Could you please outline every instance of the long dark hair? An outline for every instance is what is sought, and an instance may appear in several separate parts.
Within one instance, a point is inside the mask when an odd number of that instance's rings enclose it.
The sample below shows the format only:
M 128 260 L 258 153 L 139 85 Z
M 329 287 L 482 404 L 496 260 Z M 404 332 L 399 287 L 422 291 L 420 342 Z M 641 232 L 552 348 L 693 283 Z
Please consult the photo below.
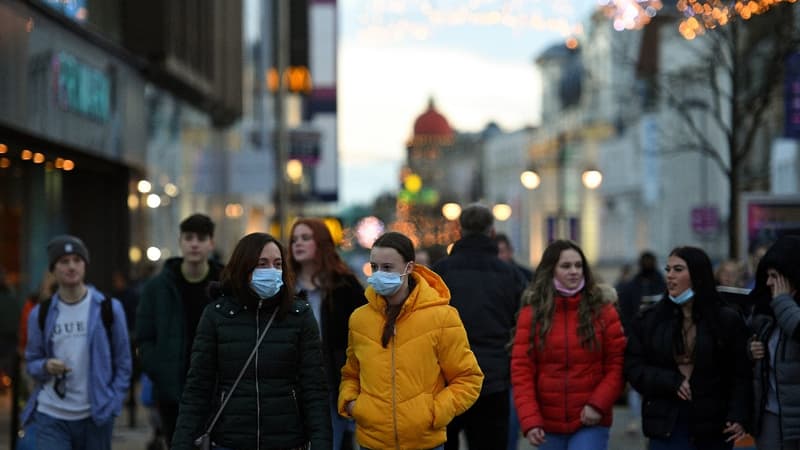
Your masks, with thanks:
M 233 251 L 229 261 L 220 275 L 220 284 L 224 292 L 231 292 L 238 302 L 242 304 L 255 307 L 259 299 L 250 287 L 250 279 L 252 271 L 256 268 L 263 248 L 269 243 L 273 243 L 278 247 L 282 260 L 286 261 L 286 251 L 279 241 L 269 234 L 256 232 L 246 235 L 237 244 Z M 294 276 L 289 264 L 284 264 L 282 271 L 283 286 L 276 296 L 280 309 L 279 316 L 284 316 L 291 308 L 294 297 Z
M 290 235 L 293 236 L 294 232 L 298 225 L 305 225 L 310 228 L 316 247 L 314 262 L 316 266 L 316 272 L 312 274 L 311 280 L 315 287 L 322 289 L 328 294 L 342 284 L 345 276 L 352 276 L 353 274 L 336 250 L 330 231 L 323 221 L 311 218 L 300 218 L 293 224 Z M 301 272 L 301 264 L 294 259 L 291 246 L 295 240 L 292 236 L 288 253 L 288 262 L 295 274 Z
M 692 319 L 695 323 L 699 320 L 705 321 L 708 325 L 715 344 L 721 345 L 722 332 L 719 323 L 719 313 L 723 303 L 722 299 L 717 290 L 711 261 L 707 254 L 700 248 L 689 246 L 681 246 L 673 249 L 669 255 L 683 259 L 687 265 L 694 294 L 694 299 L 692 303 Z M 673 347 L 676 354 L 684 354 L 686 346 L 683 337 L 683 315 L 674 313 Z M 681 307 L 671 302 L 666 292 L 660 302 L 671 310 Z
M 401 256 L 406 264 L 415 260 L 415 255 L 413 243 L 408 237 L 398 232 L 387 232 L 379 237 L 374 243 L 372 247 L 391 248 L 397 251 Z M 396 321 L 402 308 L 402 304 L 390 305 L 387 302 L 386 311 L 387 318 L 384 327 L 381 340 L 383 348 L 386 348 L 393 333 Z M 413 290 L 413 278 L 408 275 L 409 291 Z
M 574 250 L 579 254 L 582 262 L 585 285 L 582 294 L 583 298 L 578 307 L 578 333 L 581 339 L 581 345 L 587 348 L 594 349 L 597 345 L 594 327 L 594 321 L 603 306 L 603 299 L 584 254 L 581 249 L 575 242 L 568 240 L 556 240 L 545 249 L 541 262 L 537 269 L 533 282 L 527 287 L 522 296 L 522 305 L 532 305 L 534 314 L 532 320 L 530 338 L 532 347 L 538 335 L 540 349 L 544 349 L 546 337 L 552 325 L 552 320 L 555 309 L 555 303 L 554 299 L 556 294 L 553 281 L 556 266 L 564 250 Z

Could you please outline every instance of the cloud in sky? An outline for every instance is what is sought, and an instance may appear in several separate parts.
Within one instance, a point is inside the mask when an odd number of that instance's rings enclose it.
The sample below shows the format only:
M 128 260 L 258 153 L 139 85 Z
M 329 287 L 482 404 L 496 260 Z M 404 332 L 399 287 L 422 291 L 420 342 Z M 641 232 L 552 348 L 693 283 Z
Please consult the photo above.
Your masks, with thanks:
M 591 8 L 597 6 L 597 0 L 558 1 L 546 0 L 446 0 L 435 4 L 406 0 L 341 0 L 340 5 L 340 32 L 338 70 L 338 101 L 341 204 L 367 203 L 384 191 L 398 189 L 397 173 L 405 157 L 405 144 L 411 134 L 414 120 L 426 109 L 429 98 L 433 96 L 437 108 L 457 131 L 480 131 L 492 120 L 507 132 L 539 122 L 541 88 L 540 75 L 532 60 L 544 49 L 563 40 L 571 31 L 582 32 L 581 21 L 586 19 Z
M 438 110 L 446 116 L 453 127 L 461 131 L 476 131 L 482 129 L 490 119 L 507 129 L 518 128 L 538 120 L 540 92 L 538 74 L 530 62 L 522 61 L 518 63 L 497 62 L 460 50 L 419 47 L 374 48 L 347 46 L 340 51 L 339 113 L 342 132 L 341 148 L 344 159 L 349 159 L 353 155 L 383 159 L 390 155 L 396 158 L 402 157 L 405 141 L 410 137 L 414 119 L 426 109 L 429 97 L 433 96 Z

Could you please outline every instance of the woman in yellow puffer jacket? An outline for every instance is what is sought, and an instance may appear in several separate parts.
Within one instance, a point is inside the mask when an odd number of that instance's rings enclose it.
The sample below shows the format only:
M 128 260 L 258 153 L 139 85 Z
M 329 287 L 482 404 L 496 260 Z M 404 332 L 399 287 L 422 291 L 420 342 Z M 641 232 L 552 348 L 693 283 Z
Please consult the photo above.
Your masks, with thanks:
M 413 244 L 405 235 L 389 231 L 376 240 L 371 251 L 370 264 L 373 272 L 366 293 L 368 304 L 356 309 L 350 317 L 347 362 L 343 368 L 337 408 L 341 415 L 354 418 L 356 425 L 356 438 L 362 449 L 379 450 L 390 449 L 403 450 L 440 449 L 446 440 L 446 426 L 456 416 L 467 410 L 478 398 L 482 385 L 483 375 L 469 346 L 465 330 L 456 310 L 449 305 L 450 292 L 440 277 L 424 266 L 415 264 Z

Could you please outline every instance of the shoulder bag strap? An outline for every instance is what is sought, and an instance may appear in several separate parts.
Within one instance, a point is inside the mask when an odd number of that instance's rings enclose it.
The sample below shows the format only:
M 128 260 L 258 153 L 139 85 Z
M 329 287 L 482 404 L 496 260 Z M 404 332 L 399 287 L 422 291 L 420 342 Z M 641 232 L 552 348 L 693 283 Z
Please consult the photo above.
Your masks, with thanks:
M 276 307 L 265 328 L 259 337 L 256 344 L 252 350 L 248 358 L 227 395 L 224 399 L 220 407 L 211 422 L 206 431 L 206 434 L 210 434 L 226 405 L 232 396 L 237 386 L 253 359 L 259 347 L 278 312 L 279 307 Z

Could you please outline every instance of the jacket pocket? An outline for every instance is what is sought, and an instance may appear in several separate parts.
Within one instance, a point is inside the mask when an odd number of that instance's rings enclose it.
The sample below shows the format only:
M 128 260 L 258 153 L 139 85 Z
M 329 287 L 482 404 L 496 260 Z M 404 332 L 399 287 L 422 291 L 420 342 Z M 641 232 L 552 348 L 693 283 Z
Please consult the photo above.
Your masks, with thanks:
M 454 417 L 449 417 L 439 407 L 437 412 L 436 396 L 425 394 L 430 396 L 430 409 L 433 420 L 432 427 L 434 430 L 446 427 L 451 422 Z
M 671 401 L 663 398 L 646 399 L 642 405 L 642 430 L 645 435 L 650 438 L 666 438 L 671 435 L 677 416 L 677 409 L 678 405 Z
M 411 435 L 418 435 L 429 431 L 436 428 L 434 422 L 434 412 L 433 395 L 429 393 L 423 393 L 402 403 L 397 406 L 397 420 L 400 433 Z M 441 418 L 440 422 L 445 419 L 447 418 Z
M 365 397 L 364 395 L 359 395 L 354 401 L 353 406 L 351 411 L 351 415 L 353 419 L 357 424 L 361 423 L 360 409 L 361 410 L 360 406 Z

